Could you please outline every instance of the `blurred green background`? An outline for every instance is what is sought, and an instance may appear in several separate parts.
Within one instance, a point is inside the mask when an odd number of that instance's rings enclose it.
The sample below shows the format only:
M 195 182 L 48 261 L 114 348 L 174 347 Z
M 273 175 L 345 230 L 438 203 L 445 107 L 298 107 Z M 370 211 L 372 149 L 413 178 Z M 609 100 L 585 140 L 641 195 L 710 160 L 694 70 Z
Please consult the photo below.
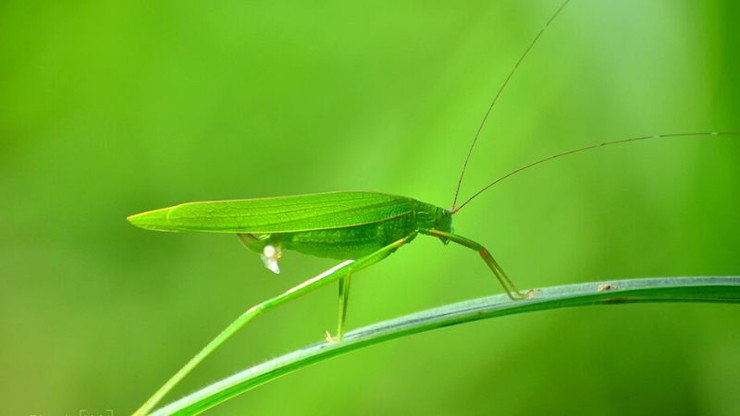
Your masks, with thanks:
M 383 190 L 448 207 L 466 148 L 491 97 L 525 47 L 556 8 L 560 0 L 429 2 L 143 2 L 32 2 L 4 0 L 0 5 L 0 240 L 0 385 L 2 414 L 70 415 L 130 412 L 241 311 L 337 263 L 287 252 L 277 278 L 231 236 L 144 232 L 124 222 L 127 215 L 184 201 L 269 196 L 339 190 Z M 585 308 L 507 317 L 426 333 L 346 355 L 283 378 L 217 408 L 211 414 L 399 414 L 740 415 L 740 310 L 737 306 L 678 304 Z M 497 186 L 454 218 L 457 232 L 486 244 L 521 288 L 597 280 L 653 276 L 740 274 L 740 143 L 736 137 L 673 140 L 617 147 L 543 165 Z M 534 159 L 577 146 L 646 134 L 740 129 L 740 44 L 736 35 L 740 11 L 736 1 L 575 1 L 549 29 L 515 76 L 493 114 L 473 158 L 463 192 L 467 196 L 492 179 Z M 354 279 L 348 326 L 355 327 L 445 303 L 497 293 L 501 290 L 482 262 L 470 251 L 422 238 Z M 336 289 L 330 287 L 260 318 L 196 370 L 175 392 L 177 396 L 256 363 L 320 339 L 336 321 Z

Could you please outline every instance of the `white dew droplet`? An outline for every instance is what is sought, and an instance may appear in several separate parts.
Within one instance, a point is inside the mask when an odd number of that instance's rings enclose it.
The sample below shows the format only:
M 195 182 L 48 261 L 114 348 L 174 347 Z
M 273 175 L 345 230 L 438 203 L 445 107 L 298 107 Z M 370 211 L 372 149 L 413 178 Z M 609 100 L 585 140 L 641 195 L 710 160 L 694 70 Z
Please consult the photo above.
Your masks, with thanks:
M 266 268 L 278 275 L 280 272 L 278 261 L 281 256 L 281 251 L 280 247 L 271 245 L 266 245 L 263 250 L 263 253 L 261 254 L 261 258 Z

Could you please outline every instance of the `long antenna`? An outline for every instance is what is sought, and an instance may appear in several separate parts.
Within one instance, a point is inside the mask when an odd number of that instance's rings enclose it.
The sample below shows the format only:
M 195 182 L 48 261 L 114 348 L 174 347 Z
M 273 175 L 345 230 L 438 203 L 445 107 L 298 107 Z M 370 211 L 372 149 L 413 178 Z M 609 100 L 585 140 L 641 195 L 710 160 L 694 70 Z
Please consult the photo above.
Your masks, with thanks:
M 740 132 L 691 132 L 689 133 L 675 133 L 636 137 L 626 139 L 604 142 L 587 146 L 555 154 L 538 160 L 518 168 L 495 180 L 478 191 L 465 201 L 458 207 L 449 212 L 453 214 L 459 211 L 479 195 L 493 186 L 521 172 L 545 162 L 558 158 L 607 146 L 647 140 L 683 137 L 696 136 L 740 136 Z
M 505 89 L 516 70 L 526 57 L 548 27 L 571 0 L 565 0 L 558 9 L 557 9 L 531 42 L 517 61 L 511 70 L 503 83 L 497 92 L 487 110 L 479 126 L 472 142 L 468 150 L 456 188 L 452 205 L 451 212 L 455 212 L 459 210 L 456 206 L 459 194 L 469 161 L 480 134 L 494 106 Z

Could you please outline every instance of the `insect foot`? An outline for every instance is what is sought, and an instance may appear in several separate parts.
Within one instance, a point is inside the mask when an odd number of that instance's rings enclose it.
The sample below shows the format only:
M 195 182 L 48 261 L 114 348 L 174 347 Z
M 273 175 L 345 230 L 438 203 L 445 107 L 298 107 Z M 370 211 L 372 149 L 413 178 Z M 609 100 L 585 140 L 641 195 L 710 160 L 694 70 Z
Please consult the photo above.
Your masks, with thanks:
M 527 291 L 523 298 L 521 299 L 531 299 L 535 297 L 537 295 L 542 292 L 540 289 L 532 289 L 528 291 Z
M 282 254 L 281 248 L 278 246 L 274 246 L 269 244 L 264 247 L 261 257 L 265 267 L 276 274 L 280 273 L 278 262 Z

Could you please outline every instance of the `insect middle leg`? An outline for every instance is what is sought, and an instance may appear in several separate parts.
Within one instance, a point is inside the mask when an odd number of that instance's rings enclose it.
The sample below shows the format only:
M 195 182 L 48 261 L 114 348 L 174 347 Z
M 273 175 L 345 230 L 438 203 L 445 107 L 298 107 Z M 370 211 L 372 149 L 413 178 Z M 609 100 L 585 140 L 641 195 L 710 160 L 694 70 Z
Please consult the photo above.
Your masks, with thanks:
M 484 261 L 494 274 L 508 296 L 511 300 L 520 299 L 524 299 L 527 297 L 519 291 L 511 280 L 486 248 L 480 244 L 474 241 L 456 234 L 431 229 L 429 230 L 420 230 L 420 233 L 440 238 L 444 241 L 451 241 L 473 250 L 477 251 Z
M 252 307 L 244 314 L 250 314 L 250 320 L 259 315 L 288 301 L 296 298 L 336 280 L 340 280 L 340 309 L 336 340 L 342 340 L 344 333 L 344 329 L 351 275 L 382 260 L 399 248 L 413 240 L 418 233 L 414 231 L 408 235 L 385 246 L 370 254 L 357 259 L 344 262 L 300 284 L 273 298 Z
M 345 277 L 339 280 L 339 313 L 337 331 L 338 336 L 341 336 L 343 331 L 347 310 L 351 280 L 352 274 L 352 270 L 350 269 Z

